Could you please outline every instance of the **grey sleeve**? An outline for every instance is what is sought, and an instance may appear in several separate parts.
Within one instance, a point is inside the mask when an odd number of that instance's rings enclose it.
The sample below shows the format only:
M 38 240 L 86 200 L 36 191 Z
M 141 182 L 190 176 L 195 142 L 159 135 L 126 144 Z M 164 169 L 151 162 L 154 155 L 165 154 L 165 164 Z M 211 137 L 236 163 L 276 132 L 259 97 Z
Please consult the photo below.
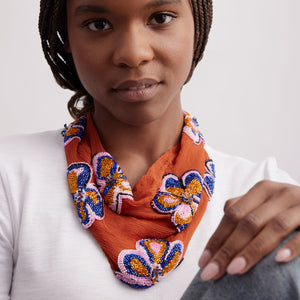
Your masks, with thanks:
M 300 256 L 288 263 L 277 263 L 274 258 L 279 247 L 268 255 L 247 273 L 243 275 L 226 275 L 217 281 L 212 281 L 204 282 L 200 280 L 200 270 L 183 295 L 182 300 L 220 300 L 218 299 L 227 300 L 239 299 L 248 300 L 268 300 L 272 299 L 289 300 L 300 300 Z M 288 237 L 281 245 L 285 243 L 295 235 L 294 233 Z

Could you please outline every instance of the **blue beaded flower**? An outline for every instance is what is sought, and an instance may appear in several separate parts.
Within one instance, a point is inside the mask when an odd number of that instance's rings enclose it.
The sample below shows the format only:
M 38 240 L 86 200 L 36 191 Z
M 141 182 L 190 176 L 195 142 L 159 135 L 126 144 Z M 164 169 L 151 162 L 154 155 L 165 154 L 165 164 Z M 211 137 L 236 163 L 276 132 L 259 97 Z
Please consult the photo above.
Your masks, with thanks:
M 91 168 L 88 164 L 84 163 L 72 163 L 68 168 L 67 176 L 70 189 L 79 218 L 84 228 L 88 228 L 92 225 L 95 220 L 102 220 L 104 217 L 104 210 L 102 198 L 96 186 L 91 181 L 92 172 Z
M 122 250 L 118 257 L 118 264 L 120 271 L 115 272 L 116 277 L 125 283 L 131 286 L 131 287 L 144 289 L 150 287 L 164 277 L 171 271 L 176 268 L 182 259 L 184 247 L 183 243 L 179 240 L 172 242 L 156 239 L 143 239 L 136 242 L 136 250 Z
M 120 214 L 122 209 L 122 201 L 126 199 L 133 200 L 133 196 L 130 184 L 118 164 L 110 154 L 106 152 L 101 152 L 96 154 L 93 158 L 93 167 L 95 171 L 96 175 L 96 182 L 98 186 L 100 192 L 106 205 L 113 211 Z
M 161 186 L 151 203 L 152 207 L 158 212 L 162 214 L 171 214 L 171 222 L 176 228 L 178 232 L 183 231 L 190 223 L 197 210 L 201 198 L 203 187 L 203 181 L 200 173 L 194 169 L 187 172 L 180 178 L 173 174 L 166 174 L 163 178 Z
M 206 160 L 205 165 L 206 171 L 204 177 L 204 188 L 209 197 L 211 197 L 213 193 L 214 189 L 215 181 L 215 166 L 212 160 L 210 159 L 208 160 Z
M 82 138 L 83 137 L 87 122 L 85 117 L 82 117 L 77 120 L 73 122 L 67 127 L 65 129 L 63 133 L 64 139 L 64 144 L 65 146 L 69 144 L 73 139 L 79 139 L 80 142 Z
M 196 119 L 192 117 L 187 113 L 185 111 L 185 115 L 184 120 L 185 124 L 183 129 L 183 133 L 187 134 L 193 141 L 196 145 L 201 145 L 199 144 L 204 143 L 204 138 L 200 131 L 198 127 L 198 123 Z

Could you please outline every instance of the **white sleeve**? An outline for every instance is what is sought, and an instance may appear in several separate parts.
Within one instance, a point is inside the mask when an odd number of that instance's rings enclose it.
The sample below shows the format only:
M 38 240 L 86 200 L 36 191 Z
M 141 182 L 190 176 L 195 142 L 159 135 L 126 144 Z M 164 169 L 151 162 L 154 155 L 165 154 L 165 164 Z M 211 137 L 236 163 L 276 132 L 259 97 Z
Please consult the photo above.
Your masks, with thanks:
M 264 167 L 264 179 L 267 179 L 278 182 L 287 183 L 297 185 L 299 185 L 299 183 L 294 180 L 288 173 L 284 171 L 279 168 L 278 167 L 276 159 L 272 157 L 270 157 L 263 161 L 262 164 Z
M 12 280 L 13 268 L 13 234 L 11 218 L 11 213 L 8 196 L 4 186 L 3 178 L 0 172 L 0 300 L 6 300 L 10 299 L 10 292 Z

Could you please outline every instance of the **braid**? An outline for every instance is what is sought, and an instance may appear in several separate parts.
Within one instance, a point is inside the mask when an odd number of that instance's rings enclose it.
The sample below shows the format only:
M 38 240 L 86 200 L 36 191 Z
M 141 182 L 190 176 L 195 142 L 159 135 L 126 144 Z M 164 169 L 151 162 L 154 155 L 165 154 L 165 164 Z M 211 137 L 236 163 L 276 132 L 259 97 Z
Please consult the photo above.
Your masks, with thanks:
M 72 117 L 76 118 L 85 113 L 93 107 L 93 99 L 85 90 L 77 74 L 71 54 L 65 51 L 65 42 L 67 39 L 66 16 L 66 5 L 65 0 L 41 0 L 40 5 L 39 28 L 43 51 L 46 59 L 58 84 L 62 87 L 75 91 L 74 95 L 70 100 L 68 104 L 68 109 Z M 78 109 L 78 107 L 81 102 L 82 109 Z
M 66 6 L 66 0 L 41 0 L 40 3 L 39 29 L 43 51 L 46 59 L 51 69 L 55 79 L 60 86 L 74 91 L 75 93 L 68 103 L 68 109 L 72 117 L 77 118 L 85 114 L 94 107 L 93 99 L 84 88 L 77 74 L 73 59 L 72 54 L 65 52 L 65 41 L 67 41 Z M 193 10 L 195 31 L 194 46 L 194 54 L 191 69 L 186 82 L 190 79 L 195 68 L 198 63 L 202 58 L 207 41 L 212 22 L 212 0 L 189 0 Z
M 188 82 L 192 75 L 195 68 L 200 60 L 202 59 L 207 42 L 210 30 L 212 24 L 213 10 L 212 0 L 189 0 L 192 6 L 194 18 L 195 33 L 194 44 L 194 52 L 192 65 L 190 73 L 186 82 Z

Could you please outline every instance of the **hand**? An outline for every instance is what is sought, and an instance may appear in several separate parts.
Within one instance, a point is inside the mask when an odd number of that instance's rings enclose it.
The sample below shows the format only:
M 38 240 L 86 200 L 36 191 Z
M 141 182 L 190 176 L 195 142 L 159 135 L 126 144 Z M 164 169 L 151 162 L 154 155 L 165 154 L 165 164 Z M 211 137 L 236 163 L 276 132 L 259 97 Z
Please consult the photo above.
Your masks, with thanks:
M 268 181 L 262 181 L 254 185 L 245 195 L 227 201 L 224 208 L 224 215 L 217 229 L 209 241 L 199 261 L 200 268 L 204 268 L 201 274 L 201 280 L 218 279 L 226 273 L 231 274 L 242 274 L 246 272 L 265 256 L 277 247 L 283 239 L 300 226 L 300 187 L 292 185 L 279 183 Z M 300 254 L 300 233 L 297 233 L 294 238 L 280 248 L 276 255 L 275 260 L 279 262 L 288 262 Z

